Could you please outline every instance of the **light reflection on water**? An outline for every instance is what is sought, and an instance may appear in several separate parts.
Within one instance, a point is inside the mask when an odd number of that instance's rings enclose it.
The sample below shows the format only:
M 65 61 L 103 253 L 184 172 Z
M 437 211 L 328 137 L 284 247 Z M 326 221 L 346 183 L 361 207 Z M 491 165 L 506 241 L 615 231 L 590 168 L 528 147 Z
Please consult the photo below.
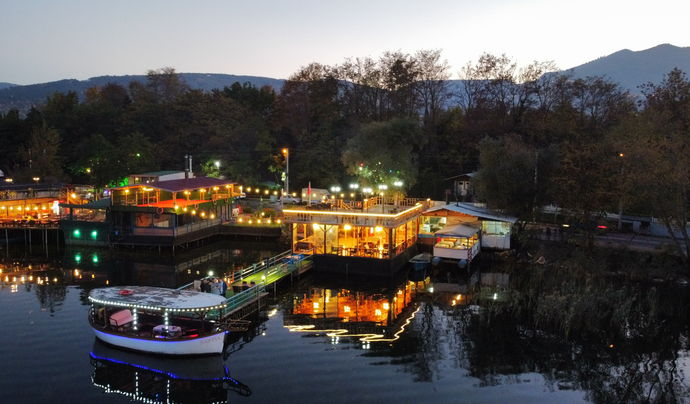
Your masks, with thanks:
M 211 384 L 173 383 L 177 402 L 215 402 L 221 395 L 228 402 L 284 403 L 299 402 L 332 403 L 371 402 L 386 400 L 402 403 L 436 402 L 521 403 L 548 403 L 613 402 L 611 389 L 628 388 L 633 399 L 644 397 L 650 386 L 636 382 L 635 368 L 646 362 L 668 368 L 656 375 L 687 390 L 687 383 L 680 378 L 686 369 L 687 330 L 672 330 L 677 345 L 664 346 L 663 354 L 672 351 L 678 356 L 655 362 L 641 347 L 639 353 L 622 352 L 604 357 L 605 350 L 528 330 L 512 320 L 488 324 L 476 307 L 453 305 L 456 295 L 437 296 L 427 293 L 429 282 L 406 282 L 376 290 L 354 286 L 322 285 L 306 276 L 301 282 L 287 283 L 273 297 L 275 310 L 246 335 L 233 335 L 227 359 L 212 358 L 214 369 L 221 363 L 228 367 L 228 376 L 252 391 L 249 396 Z M 141 373 L 141 368 L 106 368 L 108 378 L 91 363 L 95 337 L 88 325 L 86 297 L 93 284 L 103 284 L 100 271 L 87 279 L 75 277 L 73 269 L 33 268 L 32 276 L 45 282 L 10 282 L 0 287 L 0 321 L 5 331 L 0 347 L 0 403 L 28 402 L 123 403 L 145 396 L 152 400 L 151 388 L 159 381 L 168 390 L 170 381 Z M 115 388 L 118 382 L 130 383 L 138 377 L 146 378 L 149 390 L 137 396 L 120 394 L 132 387 Z M 141 366 L 151 358 L 144 356 L 137 365 Z M 134 353 L 127 362 L 138 361 Z M 363 342 L 363 336 L 378 336 Z M 687 402 L 681 395 L 675 402 Z M 104 390 L 104 379 L 111 386 Z

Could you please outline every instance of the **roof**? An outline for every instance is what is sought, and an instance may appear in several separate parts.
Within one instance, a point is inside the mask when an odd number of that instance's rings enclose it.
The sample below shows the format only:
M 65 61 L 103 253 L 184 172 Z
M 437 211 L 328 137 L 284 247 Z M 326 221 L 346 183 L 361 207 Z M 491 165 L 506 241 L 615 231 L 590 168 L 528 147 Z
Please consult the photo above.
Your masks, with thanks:
M 111 198 L 104 198 L 99 200 L 94 201 L 84 204 L 69 204 L 65 203 L 59 205 L 62 207 L 72 208 L 89 209 L 105 209 L 111 206 Z
M 144 286 L 129 286 L 125 287 L 112 287 L 95 289 L 90 292 L 89 299 L 93 302 L 115 306 L 132 307 L 150 307 L 154 309 L 170 309 L 174 310 L 183 309 L 204 309 L 208 310 L 221 306 L 225 306 L 226 299 L 222 296 L 210 293 L 199 292 L 187 290 L 181 290 Z M 132 294 L 120 294 L 123 290 L 132 291 Z
M 172 192 L 180 192 L 186 190 L 190 190 L 206 188 L 220 187 L 224 187 L 227 185 L 234 185 L 235 182 L 228 180 L 224 180 L 208 177 L 197 177 L 191 178 L 155 182 L 144 184 L 136 184 L 115 188 L 118 189 L 123 189 L 135 187 L 143 187 L 157 189 Z
M 474 173 L 464 173 L 466 174 L 461 174 L 443 179 L 443 181 L 458 179 L 463 177 L 472 178 L 474 175 Z
M 150 172 L 139 174 L 132 174 L 128 176 L 137 176 L 139 177 L 144 176 L 161 176 L 175 174 L 180 174 L 184 173 L 184 171 L 174 170 L 161 170 L 163 171 L 158 171 Z
M 479 229 L 475 227 L 463 224 L 457 225 L 450 225 L 443 228 L 434 233 L 435 236 L 441 236 L 445 235 L 467 237 L 471 237 L 478 233 Z
M 470 204 L 458 202 L 459 203 L 446 204 L 435 206 L 425 211 L 424 214 L 435 212 L 441 210 L 446 210 L 477 217 L 482 220 L 489 220 L 507 222 L 513 224 L 517 221 L 516 217 L 502 215 L 498 213 L 482 208 Z

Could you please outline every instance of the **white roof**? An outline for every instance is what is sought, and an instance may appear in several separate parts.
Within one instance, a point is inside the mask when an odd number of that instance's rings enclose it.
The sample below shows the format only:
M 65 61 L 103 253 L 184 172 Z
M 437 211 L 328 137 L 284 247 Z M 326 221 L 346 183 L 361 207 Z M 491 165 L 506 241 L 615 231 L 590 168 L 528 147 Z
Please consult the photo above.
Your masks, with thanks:
M 474 236 L 479 230 L 478 228 L 462 224 L 456 225 L 449 225 L 435 232 L 434 235 L 437 236 L 447 235 L 452 236 L 466 237 L 468 238 Z
M 458 202 L 456 203 L 444 204 L 437 205 L 426 210 L 423 214 L 434 212 L 441 210 L 447 210 L 455 212 L 478 217 L 481 220 L 489 220 L 507 222 L 514 224 L 517 220 L 517 218 L 509 216 L 504 216 L 483 208 L 477 207 L 471 204 Z
M 148 307 L 154 309 L 188 310 L 193 309 L 209 310 L 216 308 L 225 307 L 226 299 L 222 296 L 210 293 L 145 286 L 127 286 L 125 287 L 112 287 L 95 289 L 90 292 L 89 299 L 93 302 L 109 305 L 127 307 L 131 306 L 140 307 Z M 128 294 L 129 290 L 133 293 Z

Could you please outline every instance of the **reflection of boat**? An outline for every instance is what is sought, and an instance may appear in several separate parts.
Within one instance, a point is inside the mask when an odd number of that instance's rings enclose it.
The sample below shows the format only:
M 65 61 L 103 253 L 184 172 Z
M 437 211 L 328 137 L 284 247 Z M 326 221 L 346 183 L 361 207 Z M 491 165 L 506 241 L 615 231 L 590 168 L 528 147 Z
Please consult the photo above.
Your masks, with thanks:
M 162 403 L 227 403 L 227 392 L 231 390 L 243 396 L 252 395 L 249 387 L 230 377 L 228 370 L 220 356 L 185 358 L 164 358 L 139 354 L 110 348 L 96 340 L 90 355 L 91 364 L 95 367 L 91 382 L 108 393 L 119 393 L 138 401 Z
M 105 342 L 119 347 L 152 353 L 178 355 L 201 354 L 221 354 L 225 335 L 228 331 L 229 324 L 223 321 L 223 310 L 227 304 L 225 298 L 219 295 L 185 290 L 176 290 L 152 287 L 111 287 L 91 290 L 89 296 L 92 306 L 89 315 L 89 321 L 94 330 L 96 337 Z
M 409 261 L 412 265 L 415 270 L 421 270 L 426 269 L 429 265 L 433 255 L 427 252 L 419 254 L 415 256 Z

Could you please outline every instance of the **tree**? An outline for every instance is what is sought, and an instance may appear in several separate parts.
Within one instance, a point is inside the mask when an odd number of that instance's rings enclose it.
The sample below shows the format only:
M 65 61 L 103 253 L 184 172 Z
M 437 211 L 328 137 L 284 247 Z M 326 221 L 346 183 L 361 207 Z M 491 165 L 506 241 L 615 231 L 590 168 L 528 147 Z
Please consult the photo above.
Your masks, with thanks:
M 33 128 L 27 147 L 21 147 L 18 154 L 19 158 L 20 168 L 16 175 L 19 180 L 23 182 L 32 182 L 34 178 L 40 178 L 41 181 L 53 183 L 63 180 L 63 172 L 61 166 L 61 159 L 59 151 L 61 139 L 59 132 L 56 129 L 45 126 Z
M 347 142 L 347 146 L 342 157 L 342 162 L 345 166 L 348 173 L 358 177 L 362 184 L 374 187 L 379 184 L 391 185 L 394 181 L 402 181 L 405 190 L 415 185 L 418 175 L 418 157 L 413 151 L 414 147 L 424 142 L 424 138 L 416 121 L 409 119 L 397 118 L 387 122 L 373 122 L 362 126 L 360 132 Z
M 511 215 L 517 216 L 521 222 L 533 220 L 535 208 L 550 203 L 551 178 L 557 162 L 557 153 L 555 147 L 540 150 L 524 143 L 518 135 L 506 135 L 499 139 L 485 138 L 479 143 L 480 159 L 480 167 L 472 180 L 472 186 L 479 199 L 487 202 L 491 208 L 501 210 Z

